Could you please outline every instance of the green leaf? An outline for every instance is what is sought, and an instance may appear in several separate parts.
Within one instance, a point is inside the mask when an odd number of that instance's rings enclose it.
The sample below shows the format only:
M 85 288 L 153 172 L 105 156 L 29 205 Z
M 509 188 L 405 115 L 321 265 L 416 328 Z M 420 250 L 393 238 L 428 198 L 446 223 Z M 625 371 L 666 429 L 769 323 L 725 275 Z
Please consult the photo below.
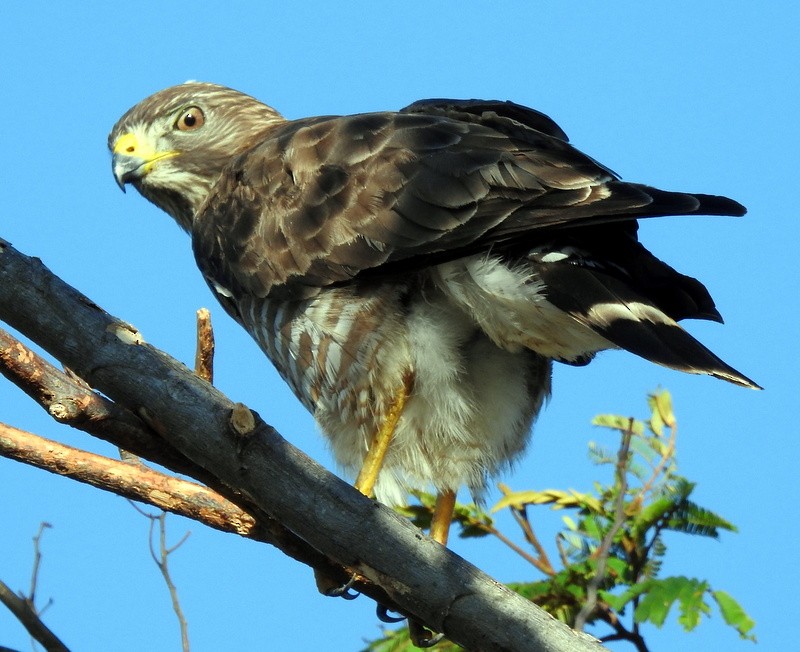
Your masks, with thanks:
M 685 501 L 671 515 L 665 526 L 668 529 L 694 535 L 698 535 L 713 538 L 719 538 L 719 529 L 736 532 L 736 526 L 714 513 L 690 501 Z
M 664 423 L 658 411 L 654 411 L 651 416 L 650 420 L 648 424 L 651 431 L 659 438 L 663 437 L 663 433 Z
M 687 632 L 696 627 L 702 615 L 710 613 L 710 609 L 704 598 L 709 589 L 707 581 L 681 576 L 674 576 L 663 579 L 652 579 L 634 586 L 619 597 L 618 604 L 624 598 L 632 598 L 638 592 L 641 598 L 634 614 L 635 621 L 640 623 L 649 621 L 659 627 L 663 625 L 673 604 L 677 601 L 680 606 L 679 622 Z
M 572 548 L 574 553 L 583 553 L 586 551 L 587 547 L 583 538 L 577 533 L 570 531 L 560 532 L 560 536 L 570 548 Z
M 412 644 L 409 636 L 408 627 L 404 626 L 394 630 L 387 629 L 383 630 L 383 638 L 370 642 L 367 647 L 362 650 L 362 652 L 414 652 L 420 649 Z M 429 649 L 441 652 L 458 652 L 464 649 L 459 646 L 446 639 L 443 640 Z
M 461 529 L 458 535 L 461 539 L 474 538 L 479 538 L 489 536 L 491 533 L 477 525 L 467 524 L 461 524 Z
M 524 491 L 508 492 L 491 508 L 490 512 L 494 513 L 506 507 L 512 507 L 516 509 L 520 509 L 530 504 L 543 504 L 555 502 L 560 494 L 565 493 L 554 490 L 547 490 L 543 491 L 529 490 Z
M 605 533 L 602 530 L 596 519 L 591 515 L 581 519 L 581 528 L 587 537 L 598 543 L 601 542 Z
M 370 642 L 367 647 L 362 650 L 362 652 L 401 652 L 413 650 L 408 633 L 408 629 L 405 627 L 395 630 L 391 630 L 387 629 L 383 630 L 383 638 Z
M 653 470 L 649 467 L 646 467 L 638 463 L 629 460 L 628 467 L 628 473 L 635 477 L 640 483 L 644 484 L 647 478 L 649 478 Z
M 616 457 L 609 452 L 606 448 L 599 445 L 596 442 L 590 441 L 588 445 L 589 449 L 589 457 L 593 464 L 597 465 L 610 464 L 616 464 Z
M 701 616 L 710 614 L 710 608 L 704 600 L 704 596 L 709 589 L 707 582 L 694 579 L 688 581 L 679 589 L 680 614 L 678 620 L 686 632 L 691 631 L 699 624 Z
M 643 597 L 637 606 L 634 615 L 635 621 L 640 623 L 650 621 L 658 627 L 662 626 L 675 598 L 669 599 L 660 588 L 649 591 Z
M 680 583 L 676 582 L 676 578 L 667 578 L 662 580 L 651 579 L 648 583 L 648 588 L 643 594 L 634 614 L 635 621 L 640 623 L 649 621 L 660 628 L 663 624 L 673 604 L 678 598 L 681 587 Z
M 620 612 L 624 607 L 625 603 L 621 600 L 621 596 L 617 595 L 605 590 L 600 589 L 598 592 L 598 597 L 609 605 L 613 611 Z
M 755 642 L 756 638 L 754 634 L 750 633 L 755 626 L 755 621 L 749 617 L 737 601 L 725 591 L 712 591 L 712 595 L 720 608 L 720 611 L 726 623 L 736 629 L 742 639 L 750 640 Z
M 432 515 L 432 510 L 421 505 L 401 505 L 394 508 L 397 512 L 409 519 L 414 525 L 421 529 L 427 529 L 430 527 Z
M 621 611 L 626 604 L 649 589 L 651 580 L 646 581 L 634 584 L 620 594 L 619 595 L 607 594 L 606 600 L 616 611 Z M 608 592 L 602 592 L 605 594 Z
M 703 508 L 687 499 L 696 485 L 676 475 L 672 482 L 663 489 L 660 496 L 644 507 L 633 520 L 633 532 L 635 536 L 643 536 L 651 528 L 658 524 L 663 528 L 685 533 L 715 538 L 719 536 L 719 529 L 736 531 L 736 527 L 731 523 L 712 511 Z
M 474 503 L 470 504 L 465 504 L 457 503 L 454 510 L 453 522 L 457 523 L 461 529 L 459 536 L 461 538 L 474 538 L 487 536 L 491 533 L 489 531 L 493 526 L 493 519 Z
M 607 573 L 613 578 L 624 578 L 631 569 L 627 561 L 610 555 L 607 560 Z
M 641 421 L 617 415 L 602 414 L 594 417 L 592 421 L 593 425 L 612 429 L 624 432 L 632 425 L 632 430 L 635 435 L 642 435 L 644 432 L 644 425 Z
M 650 505 L 646 505 L 632 521 L 631 526 L 634 536 L 641 537 L 671 510 L 675 508 L 673 498 L 667 497 L 656 498 Z
M 516 593 L 529 600 L 535 602 L 552 592 L 552 584 L 548 581 L 539 581 L 541 582 L 523 583 L 510 583 L 506 586 Z
M 638 437 L 631 440 L 630 448 L 631 450 L 640 456 L 652 467 L 656 465 L 655 459 L 661 457 L 661 453 L 655 449 L 655 444 L 661 443 L 659 441 L 651 437 L 647 438 L 642 438 Z
M 585 494 L 572 490 L 547 489 L 540 491 L 532 490 L 506 493 L 491 509 L 492 514 L 506 507 L 520 509 L 527 505 L 551 504 L 556 508 L 587 508 L 593 511 L 600 511 L 602 507 L 597 499 L 589 494 Z
M 676 419 L 673 410 L 671 395 L 668 391 L 662 390 L 650 395 L 647 399 L 653 413 L 653 417 L 657 417 L 663 424 L 670 428 L 676 426 Z

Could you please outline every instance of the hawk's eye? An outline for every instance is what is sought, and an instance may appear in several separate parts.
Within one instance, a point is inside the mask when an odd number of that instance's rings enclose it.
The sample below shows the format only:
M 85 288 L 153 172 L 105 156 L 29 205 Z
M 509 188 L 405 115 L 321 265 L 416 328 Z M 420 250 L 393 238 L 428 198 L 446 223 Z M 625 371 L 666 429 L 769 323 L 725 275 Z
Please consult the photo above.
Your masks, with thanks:
M 205 118 L 203 111 L 198 107 L 190 107 L 182 111 L 175 125 L 178 130 L 185 131 L 191 131 L 199 128 L 204 124 Z

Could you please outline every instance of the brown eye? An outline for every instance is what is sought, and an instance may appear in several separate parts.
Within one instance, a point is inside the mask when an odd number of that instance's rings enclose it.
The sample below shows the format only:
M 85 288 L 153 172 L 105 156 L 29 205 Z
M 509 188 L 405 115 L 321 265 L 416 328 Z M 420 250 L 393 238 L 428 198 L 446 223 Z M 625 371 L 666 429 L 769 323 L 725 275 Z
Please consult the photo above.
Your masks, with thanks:
M 175 125 L 178 130 L 185 131 L 191 131 L 199 128 L 204 124 L 205 118 L 203 111 L 198 107 L 189 107 L 182 112 Z

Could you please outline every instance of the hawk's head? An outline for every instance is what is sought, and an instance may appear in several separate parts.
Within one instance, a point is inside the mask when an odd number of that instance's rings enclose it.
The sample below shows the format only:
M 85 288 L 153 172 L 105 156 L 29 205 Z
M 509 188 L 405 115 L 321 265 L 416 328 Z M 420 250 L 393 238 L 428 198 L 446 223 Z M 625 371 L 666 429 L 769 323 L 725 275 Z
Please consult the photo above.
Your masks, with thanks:
M 275 110 L 247 95 L 225 87 L 208 83 L 188 82 L 155 93 L 127 111 L 112 129 L 108 142 L 113 158 L 113 172 L 121 189 L 129 182 L 145 197 L 173 216 L 184 229 L 190 230 L 193 217 L 205 199 L 209 190 L 224 168 L 235 156 L 256 144 L 271 127 L 282 122 L 283 118 Z

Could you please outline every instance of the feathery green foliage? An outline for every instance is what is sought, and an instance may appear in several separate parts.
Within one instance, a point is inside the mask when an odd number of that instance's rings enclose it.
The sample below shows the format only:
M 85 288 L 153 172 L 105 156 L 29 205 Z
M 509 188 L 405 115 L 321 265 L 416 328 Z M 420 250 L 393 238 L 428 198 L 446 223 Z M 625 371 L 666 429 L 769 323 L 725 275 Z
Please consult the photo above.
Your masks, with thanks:
M 690 499 L 696 485 L 678 474 L 675 451 L 677 426 L 669 393 L 661 390 L 648 397 L 650 416 L 645 420 L 605 414 L 595 417 L 592 424 L 616 432 L 622 441 L 616 454 L 594 441 L 589 444 L 589 458 L 599 466 L 613 466 L 614 476 L 610 484 L 595 483 L 592 491 L 549 489 L 514 491 L 500 484 L 503 497 L 490 511 L 509 510 L 520 527 L 524 543 L 517 543 L 496 529 L 492 516 L 474 504 L 457 506 L 454 518 L 462 537 L 494 536 L 513 549 L 537 569 L 542 579 L 510 584 L 510 588 L 536 603 L 557 618 L 574 627 L 592 626 L 591 633 L 606 641 L 629 641 L 640 652 L 648 650 L 642 631 L 644 625 L 662 626 L 674 611 L 678 622 L 688 633 L 697 627 L 704 616 L 711 616 L 715 603 L 725 623 L 733 627 L 741 638 L 755 641 L 754 622 L 728 593 L 713 589 L 708 581 L 684 576 L 661 577 L 662 561 L 668 550 L 663 534 L 668 531 L 718 539 L 721 531 L 736 532 L 734 524 Z M 556 536 L 557 566 L 536 536 L 527 510 L 544 505 L 571 513 L 561 517 L 564 527 Z M 400 652 L 415 649 L 405 628 L 385 631 L 383 638 L 368 644 L 367 652 Z M 417 503 L 400 510 L 419 527 L 429 527 L 435 501 L 432 495 L 416 494 Z M 436 650 L 457 650 L 461 648 L 445 640 L 435 646 Z

